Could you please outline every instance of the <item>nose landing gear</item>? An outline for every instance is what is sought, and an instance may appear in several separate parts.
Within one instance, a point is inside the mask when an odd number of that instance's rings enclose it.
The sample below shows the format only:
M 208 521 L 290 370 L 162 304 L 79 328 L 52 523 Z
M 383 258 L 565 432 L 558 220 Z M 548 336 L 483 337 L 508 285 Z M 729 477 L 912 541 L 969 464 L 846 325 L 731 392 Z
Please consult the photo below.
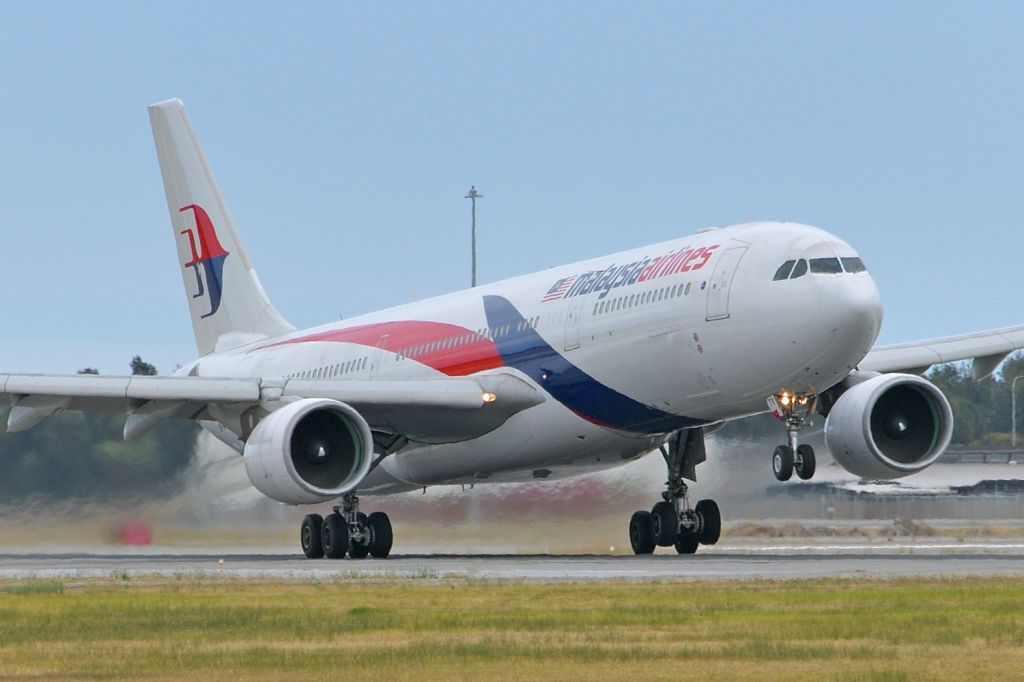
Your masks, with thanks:
M 642 510 L 634 513 L 629 524 L 630 543 L 635 554 L 651 554 L 657 546 L 674 546 L 678 554 L 694 554 L 700 544 L 713 545 L 719 540 L 721 525 L 721 517 L 717 503 L 709 499 L 700 501 L 691 509 L 688 498 L 688 488 L 683 476 L 696 481 L 695 466 L 706 459 L 702 429 L 698 428 L 674 434 L 667 447 L 663 446 L 661 452 L 666 462 L 668 473 L 666 489 L 662 494 L 663 500 L 655 504 L 650 512 Z
M 798 433 L 815 407 L 817 401 L 815 396 L 784 392 L 768 398 L 769 407 L 776 418 L 786 422 L 788 444 L 775 447 L 772 458 L 772 468 L 777 481 L 789 481 L 794 471 L 801 480 L 808 480 L 813 477 L 816 467 L 815 453 L 812 447 L 806 444 L 798 444 Z

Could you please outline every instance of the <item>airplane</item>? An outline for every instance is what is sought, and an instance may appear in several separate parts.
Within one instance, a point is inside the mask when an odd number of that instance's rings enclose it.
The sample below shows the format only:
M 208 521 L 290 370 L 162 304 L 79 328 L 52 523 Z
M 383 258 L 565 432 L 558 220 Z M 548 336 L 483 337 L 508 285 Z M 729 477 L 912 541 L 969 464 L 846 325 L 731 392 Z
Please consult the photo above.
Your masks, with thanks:
M 732 420 L 770 411 L 785 424 L 786 440 L 770 454 L 776 479 L 811 479 L 817 466 L 813 448 L 798 441 L 801 429 L 814 412 L 824 417 L 826 446 L 842 468 L 867 479 L 893 479 L 919 472 L 936 461 L 950 442 L 953 418 L 946 396 L 922 375 L 933 364 L 970 359 L 975 379 L 990 375 L 1008 354 L 1024 346 L 1024 326 L 874 348 L 883 318 L 878 289 L 858 253 L 847 242 L 817 227 L 785 222 L 759 222 L 719 228 L 298 331 L 274 308 L 259 282 L 180 99 L 151 104 L 149 114 L 199 357 L 170 376 L 0 374 L 0 398 L 10 404 L 7 430 L 22 431 L 63 410 L 125 411 L 124 439 L 137 438 L 166 418 L 191 419 L 239 453 L 253 487 L 288 506 L 338 502 L 329 515 L 307 514 L 300 527 L 300 545 L 306 558 L 388 557 L 394 532 L 387 514 L 360 512 L 360 495 L 387 495 L 433 486 L 559 479 L 615 467 L 657 451 L 666 459 L 667 481 L 659 501 L 629 518 L 628 530 L 632 551 L 640 556 L 668 546 L 685 556 L 719 540 L 722 515 L 715 500 L 690 501 L 687 486 L 706 457 L 704 438 Z

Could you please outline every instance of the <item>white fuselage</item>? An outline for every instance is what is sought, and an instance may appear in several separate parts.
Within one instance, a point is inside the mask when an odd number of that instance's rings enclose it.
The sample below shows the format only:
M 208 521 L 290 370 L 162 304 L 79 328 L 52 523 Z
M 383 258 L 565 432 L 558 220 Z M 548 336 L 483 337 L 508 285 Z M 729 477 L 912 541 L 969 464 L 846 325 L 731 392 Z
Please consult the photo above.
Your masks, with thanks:
M 657 447 L 675 429 L 723 421 L 765 411 L 767 397 L 784 390 L 815 395 L 844 379 L 870 350 L 881 325 L 878 291 L 867 271 L 810 271 L 794 278 L 774 279 L 785 261 L 850 262 L 858 255 L 844 242 L 820 229 L 791 223 L 759 223 L 705 231 L 692 236 L 598 258 L 373 313 L 202 358 L 186 369 L 201 376 L 300 377 L 334 381 L 468 375 L 501 367 L 514 368 L 545 392 L 547 402 L 515 415 L 495 431 L 466 442 L 441 445 L 412 445 L 385 459 L 360 487 L 360 493 L 396 492 L 427 485 L 559 477 L 622 464 Z

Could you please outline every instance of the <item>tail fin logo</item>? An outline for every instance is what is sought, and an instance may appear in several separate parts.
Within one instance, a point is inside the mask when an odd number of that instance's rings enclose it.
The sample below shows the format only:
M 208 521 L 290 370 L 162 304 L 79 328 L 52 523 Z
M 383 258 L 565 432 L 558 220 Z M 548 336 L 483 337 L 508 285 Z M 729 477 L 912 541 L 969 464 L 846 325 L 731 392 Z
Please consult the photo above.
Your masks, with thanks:
M 215 314 L 219 308 L 222 296 L 222 289 L 224 262 L 229 254 L 220 243 L 213 224 L 208 214 L 201 206 L 193 204 L 179 208 L 180 212 L 193 211 L 196 227 L 183 230 L 179 233 L 188 239 L 191 256 L 190 260 L 184 264 L 184 268 L 190 268 L 196 273 L 197 291 L 193 298 L 208 296 L 211 310 L 200 317 L 206 318 Z

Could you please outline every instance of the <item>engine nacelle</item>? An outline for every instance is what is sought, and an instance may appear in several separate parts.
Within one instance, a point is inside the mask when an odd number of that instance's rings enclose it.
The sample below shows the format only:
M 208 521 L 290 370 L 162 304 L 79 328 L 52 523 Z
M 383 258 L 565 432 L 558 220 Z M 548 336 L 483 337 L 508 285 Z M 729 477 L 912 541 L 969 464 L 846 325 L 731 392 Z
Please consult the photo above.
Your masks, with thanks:
M 907 374 L 883 374 L 855 384 L 841 395 L 830 410 L 825 425 L 825 441 L 834 459 L 849 472 L 868 479 L 895 479 L 921 471 L 933 463 L 945 450 L 952 438 L 953 416 L 948 400 L 936 386 L 921 377 Z
M 251 482 L 264 495 L 287 504 L 309 504 L 334 499 L 356 487 L 368 473 L 373 459 L 373 443 L 371 431 L 365 419 L 349 405 L 331 399 L 303 399 L 291 403 L 273 412 L 259 422 L 246 442 L 243 453 L 246 471 Z

